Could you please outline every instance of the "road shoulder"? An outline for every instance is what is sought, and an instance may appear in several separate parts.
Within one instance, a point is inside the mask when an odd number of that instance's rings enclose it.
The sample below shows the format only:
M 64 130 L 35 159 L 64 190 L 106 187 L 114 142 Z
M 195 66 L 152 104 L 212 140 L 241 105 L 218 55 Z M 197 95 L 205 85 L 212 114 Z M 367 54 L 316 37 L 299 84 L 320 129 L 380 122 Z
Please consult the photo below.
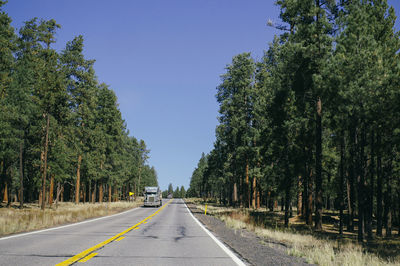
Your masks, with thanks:
M 245 229 L 236 229 L 228 228 L 223 221 L 209 215 L 204 215 L 202 211 L 196 208 L 194 204 L 186 202 L 187 206 L 194 216 L 209 230 L 220 240 L 240 256 L 242 260 L 252 265 L 307 265 L 303 259 L 289 256 L 285 252 L 285 247 L 278 244 L 270 245 L 267 240 L 259 237 Z

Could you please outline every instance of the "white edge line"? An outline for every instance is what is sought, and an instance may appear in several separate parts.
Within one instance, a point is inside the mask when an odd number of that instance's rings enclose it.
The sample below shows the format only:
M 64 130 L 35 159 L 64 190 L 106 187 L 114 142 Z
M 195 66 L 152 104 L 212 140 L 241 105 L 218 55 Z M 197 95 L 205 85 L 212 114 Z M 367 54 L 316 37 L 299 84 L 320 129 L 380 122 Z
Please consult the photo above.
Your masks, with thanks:
M 246 266 L 246 264 L 241 260 L 227 247 L 219 240 L 206 228 L 204 226 L 192 213 L 189 209 L 186 204 L 186 202 L 184 202 L 185 205 L 188 211 L 191 216 L 200 227 L 216 242 L 218 246 L 222 248 L 229 257 L 231 257 L 234 262 L 238 265 L 242 266 Z
M 33 234 L 41 233 L 43 232 L 55 230 L 64 228 L 78 225 L 92 222 L 96 221 L 113 217 L 127 213 L 138 209 L 140 208 L 136 207 L 135 208 L 119 213 L 107 216 L 97 218 L 84 221 L 66 225 L 57 227 L 54 227 L 46 229 L 40 230 L 24 233 L 14 235 L 0 238 L 0 241 L 9 239 L 14 238 L 21 237 Z

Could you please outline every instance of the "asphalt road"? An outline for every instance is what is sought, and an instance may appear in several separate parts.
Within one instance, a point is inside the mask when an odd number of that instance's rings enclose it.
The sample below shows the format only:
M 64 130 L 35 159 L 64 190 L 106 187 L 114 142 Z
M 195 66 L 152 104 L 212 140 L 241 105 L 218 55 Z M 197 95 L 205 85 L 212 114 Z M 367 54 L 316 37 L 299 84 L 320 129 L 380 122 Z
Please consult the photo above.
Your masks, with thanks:
M 206 232 L 193 217 L 182 200 L 178 199 L 164 200 L 164 205 L 160 208 L 137 208 L 121 214 L 68 226 L 5 238 L 0 238 L 0 265 L 69 265 L 73 263 L 80 265 L 191 265 L 241 265 L 241 261 L 221 244 L 214 240 L 212 234 Z

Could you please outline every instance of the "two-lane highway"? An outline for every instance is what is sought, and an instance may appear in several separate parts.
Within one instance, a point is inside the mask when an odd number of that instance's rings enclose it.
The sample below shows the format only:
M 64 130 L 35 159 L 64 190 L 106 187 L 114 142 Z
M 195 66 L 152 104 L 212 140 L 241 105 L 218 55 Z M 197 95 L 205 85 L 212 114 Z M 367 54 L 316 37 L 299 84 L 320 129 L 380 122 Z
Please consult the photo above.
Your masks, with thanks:
M 58 228 L 4 238 L 0 238 L 0 265 L 69 265 L 73 263 L 92 265 L 223 265 L 239 265 L 243 263 L 199 224 L 193 217 L 182 200 L 175 199 L 168 201 L 164 201 L 164 205 L 160 208 L 137 208 L 121 214 Z

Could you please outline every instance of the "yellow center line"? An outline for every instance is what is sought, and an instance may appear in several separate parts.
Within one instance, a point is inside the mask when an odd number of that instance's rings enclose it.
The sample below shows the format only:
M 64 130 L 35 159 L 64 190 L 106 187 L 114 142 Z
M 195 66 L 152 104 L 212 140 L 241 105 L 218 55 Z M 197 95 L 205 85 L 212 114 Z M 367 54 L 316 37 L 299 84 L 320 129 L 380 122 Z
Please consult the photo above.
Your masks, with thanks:
M 87 256 L 90 257 L 93 253 L 92 252 L 101 248 L 106 245 L 122 236 L 130 231 L 134 229 L 138 229 L 138 226 L 143 223 L 150 217 L 151 217 L 155 215 L 159 212 L 171 202 L 171 200 L 164 205 L 151 215 L 138 223 L 127 229 L 108 239 L 84 251 L 60 263 L 56 264 L 56 266 L 63 266 L 70 265 L 80 260 L 81 260 Z M 95 256 L 94 254 L 92 257 Z
M 140 228 L 141 227 L 138 227 L 134 228 L 134 230 L 136 230 Z
M 87 262 L 89 260 L 98 254 L 99 253 L 91 253 L 91 254 L 80 260 L 78 261 L 81 263 Z
M 124 238 L 123 236 L 119 238 L 114 241 L 120 241 L 124 239 L 125 237 Z

